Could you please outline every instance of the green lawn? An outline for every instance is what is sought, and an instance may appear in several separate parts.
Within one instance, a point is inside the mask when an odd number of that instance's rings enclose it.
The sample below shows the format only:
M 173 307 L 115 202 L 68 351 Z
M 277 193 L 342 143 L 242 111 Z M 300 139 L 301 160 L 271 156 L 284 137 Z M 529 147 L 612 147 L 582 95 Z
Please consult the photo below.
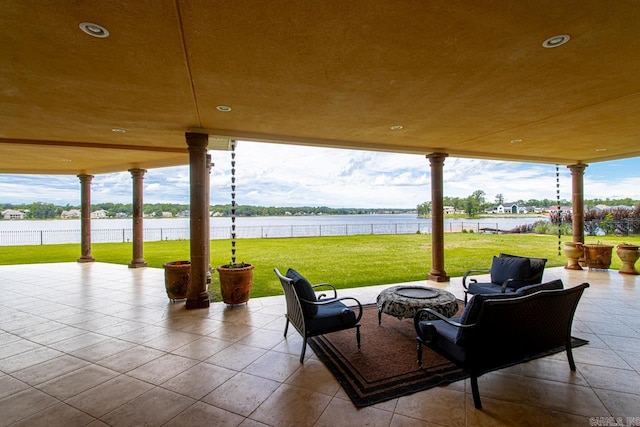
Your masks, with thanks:
M 255 264 L 252 296 L 257 297 L 281 294 L 281 287 L 273 271 L 275 266 L 283 272 L 289 267 L 295 268 L 314 282 L 328 282 L 339 288 L 364 286 L 421 280 L 429 273 L 431 266 L 431 235 L 412 234 L 408 235 L 370 235 L 269 239 L 238 239 L 237 244 L 237 260 Z M 504 252 L 527 256 L 548 258 L 547 267 L 566 265 L 565 255 L 558 255 L 558 241 L 556 236 L 543 235 L 455 233 L 446 233 L 445 238 L 445 270 L 451 277 L 462 276 L 467 269 L 490 268 L 492 256 Z M 37 246 L 0 246 L 0 265 L 76 261 L 80 254 L 80 244 Z M 189 241 L 159 241 L 144 243 L 144 257 L 149 266 L 161 268 L 164 262 L 189 259 Z M 130 243 L 103 243 L 92 245 L 92 253 L 96 261 L 126 265 L 132 260 L 132 247 Z M 215 267 L 230 262 L 230 240 L 213 240 L 211 244 L 211 265 Z M 586 236 L 586 243 L 606 243 L 614 245 L 624 242 L 640 244 L 640 237 L 597 237 Z M 217 272 L 212 277 L 211 291 L 214 296 L 218 293 Z M 611 269 L 621 268 L 621 260 L 614 254 Z M 571 241 L 571 236 L 563 236 L 563 241 Z

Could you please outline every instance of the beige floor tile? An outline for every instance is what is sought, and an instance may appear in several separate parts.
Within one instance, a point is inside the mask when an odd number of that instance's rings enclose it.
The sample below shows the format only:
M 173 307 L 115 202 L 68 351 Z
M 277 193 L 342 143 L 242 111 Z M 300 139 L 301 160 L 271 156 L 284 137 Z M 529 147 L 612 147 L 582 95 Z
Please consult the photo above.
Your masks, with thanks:
M 144 343 L 145 346 L 168 352 L 179 348 L 200 338 L 198 335 L 179 331 L 167 330 L 168 331 L 158 337 Z
M 331 397 L 323 394 L 283 384 L 262 403 L 248 418 L 270 425 L 277 426 L 291 425 L 292 426 L 313 426 L 325 410 L 331 401 Z
M 238 371 L 242 370 L 252 363 L 267 352 L 266 350 L 246 346 L 238 344 L 233 344 L 220 351 L 204 361 L 213 364 Z
M 156 385 L 159 385 L 190 368 L 198 363 L 198 361 L 170 354 L 165 355 L 151 361 L 139 367 L 128 372 L 128 375 Z
M 64 355 L 15 372 L 11 375 L 30 385 L 34 386 L 45 382 L 81 368 L 87 366 L 88 362 L 69 355 Z
M 426 427 L 433 426 L 435 425 L 424 421 L 398 414 L 393 414 L 391 422 L 389 425 L 391 427 Z
M 322 362 L 315 360 L 306 360 L 304 364 L 299 366 L 299 368 L 284 382 L 290 385 L 329 395 L 334 396 L 340 387 L 334 376 Z
M 211 427 L 213 424 L 217 427 L 234 427 L 239 425 L 244 421 L 244 417 L 207 404 L 202 402 L 197 402 L 191 406 L 167 423 L 162 427 L 181 427 L 185 426 L 194 427 Z
M 35 349 L 39 347 L 38 344 L 25 339 L 19 339 L 11 342 L 7 344 L 0 346 L 0 358 L 3 359 Z
M 239 373 L 201 399 L 202 401 L 237 414 L 248 416 L 280 386 L 280 383 L 264 378 L 258 377 L 243 373 Z
M 457 426 L 464 425 L 465 421 L 465 393 L 445 388 L 436 387 L 432 389 L 399 398 L 396 407 L 395 413 L 425 421 L 445 426 Z
M 125 373 L 130 371 L 149 362 L 165 355 L 166 353 L 162 351 L 139 345 L 115 354 L 99 361 L 98 364 L 105 367 L 121 373 Z
M 580 371 L 592 387 L 597 388 L 615 391 L 633 393 L 639 393 L 640 389 L 640 374 L 633 370 L 620 369 L 614 368 L 591 365 L 583 365 L 580 369 Z
M 61 400 L 64 400 L 111 379 L 117 376 L 117 372 L 95 365 L 90 365 L 38 385 L 37 388 L 46 393 Z
M 254 332 L 250 334 L 238 341 L 239 345 L 240 344 L 266 349 L 270 349 L 274 347 L 284 340 L 283 332 L 281 332 L 266 330 L 261 330 Z
M 54 343 L 49 345 L 49 347 L 68 353 L 105 341 L 108 337 L 106 336 L 90 332 L 61 341 Z
M 201 398 L 235 375 L 236 371 L 220 367 L 206 363 L 200 363 L 175 376 L 162 384 L 162 387 L 195 399 Z
M 482 404 L 482 409 L 478 410 L 474 406 L 471 394 L 465 395 L 466 421 L 466 426 L 488 426 L 495 427 L 529 426 L 533 427 L 544 426 L 564 425 L 565 424 L 547 423 L 541 423 L 541 417 L 545 411 L 538 407 L 481 396 Z
M 38 412 L 50 406 L 54 405 L 59 402 L 54 398 L 42 392 L 32 388 L 22 391 L 11 395 L 0 400 L 0 426 L 4 427 Z
M 594 389 L 595 392 L 604 404 L 608 411 L 608 413 L 615 417 L 632 417 L 630 416 L 640 417 L 639 413 L 640 403 L 640 390 L 635 394 L 608 390 Z
M 595 413 L 607 412 L 597 396 L 590 387 L 537 379 L 528 381 L 530 392 L 528 399 L 523 402 L 537 406 L 577 415 L 589 416 Z
M 226 324 L 219 329 L 207 335 L 209 336 L 227 341 L 236 342 L 240 340 L 246 336 L 258 330 L 258 328 L 254 328 L 246 325 L 240 324 L 235 324 L 231 322 L 225 322 Z
M 20 381 L 8 375 L 0 375 L 0 399 L 11 395 L 21 391 L 30 388 L 27 384 Z
M 194 403 L 193 399 L 178 394 L 161 388 L 157 387 L 139 396 L 101 417 L 102 421 L 114 427 L 124 427 L 148 425 L 162 425 L 176 416 Z
M 385 427 L 390 425 L 393 413 L 372 407 L 359 408 L 355 407 L 351 401 L 334 398 L 322 414 L 314 426 L 319 427 L 337 427 L 341 426 L 348 427 L 359 425 L 364 425 L 374 427 Z
M 63 403 L 57 403 L 35 414 L 25 418 L 13 425 L 13 427 L 56 427 L 54 426 L 66 427 L 85 426 L 94 420 L 94 418 L 70 406 Z
M 268 352 L 262 356 L 245 368 L 244 372 L 254 375 L 260 376 L 280 382 L 284 382 L 288 378 L 301 367 L 298 357 L 282 353 L 274 352 Z
M 71 352 L 71 354 L 79 358 L 95 363 L 113 355 L 134 347 L 135 344 L 119 339 L 113 338 L 108 338 L 108 339 L 93 345 L 88 346 L 78 350 Z
M 214 354 L 230 346 L 233 343 L 226 341 L 206 336 L 200 338 L 172 351 L 171 353 L 182 356 L 199 360 L 204 360 L 210 357 Z
M 63 355 L 62 352 L 48 348 L 48 347 L 41 346 L 33 350 L 0 360 L 0 371 L 10 373 L 50 360 L 54 359 Z
M 167 332 L 165 328 L 160 327 L 151 325 L 146 325 L 141 328 L 125 332 L 117 336 L 120 339 L 139 344 L 143 344 L 156 338 Z
M 154 386 L 146 382 L 124 375 L 119 376 L 85 391 L 65 401 L 74 407 L 95 417 L 100 417 L 148 391 L 152 389 Z

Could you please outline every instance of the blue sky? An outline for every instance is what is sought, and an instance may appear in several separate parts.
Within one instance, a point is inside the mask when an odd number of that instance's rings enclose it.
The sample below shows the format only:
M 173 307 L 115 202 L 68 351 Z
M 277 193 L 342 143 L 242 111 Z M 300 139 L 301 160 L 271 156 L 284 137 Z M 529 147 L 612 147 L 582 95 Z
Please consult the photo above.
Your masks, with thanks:
M 425 156 L 246 142 L 240 141 L 237 148 L 237 200 L 239 204 L 269 206 L 314 206 L 380 208 L 411 208 L 430 199 L 430 164 Z M 498 193 L 502 193 L 506 201 L 521 199 L 556 199 L 555 165 L 447 158 L 444 167 L 444 192 L 446 196 L 465 197 L 477 190 L 484 190 L 487 201 L 493 201 Z M 38 201 L 60 205 L 78 205 L 80 201 L 80 185 L 77 176 L 49 176 L 0 174 L 0 203 L 26 203 Z M 585 171 L 585 198 L 625 198 L 640 199 L 640 158 L 590 164 Z M 189 203 L 189 178 L 188 167 L 149 169 L 144 180 L 144 203 Z M 92 183 L 92 203 L 110 202 L 131 203 L 132 181 L 129 172 L 111 174 L 96 175 Z M 211 204 L 227 204 L 230 199 L 230 152 L 211 151 L 212 159 L 215 165 L 211 172 Z M 569 170 L 561 165 L 561 198 L 571 200 L 571 179 Z

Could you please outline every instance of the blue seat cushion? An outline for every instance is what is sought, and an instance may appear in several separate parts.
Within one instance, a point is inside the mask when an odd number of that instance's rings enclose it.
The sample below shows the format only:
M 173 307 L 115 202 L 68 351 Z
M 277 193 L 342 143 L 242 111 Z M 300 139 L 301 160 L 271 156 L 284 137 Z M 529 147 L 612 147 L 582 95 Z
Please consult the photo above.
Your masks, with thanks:
M 491 274 L 491 282 L 501 285 L 508 279 L 521 280 L 530 278 L 531 272 L 530 262 L 528 258 L 512 257 L 505 257 L 503 258 L 494 256 L 492 261 Z M 509 287 L 519 287 L 524 285 L 516 283 Z
M 292 279 L 295 291 L 299 298 L 309 301 L 316 302 L 317 300 L 315 293 L 309 281 L 297 271 L 291 268 L 289 268 L 285 276 Z M 316 305 L 301 303 L 305 317 L 312 317 L 316 316 L 318 309 Z
M 344 328 L 352 326 L 356 324 L 356 315 L 354 311 L 340 301 L 335 301 L 330 303 L 316 306 L 317 310 L 317 314 L 313 317 L 305 320 L 305 326 L 308 331 L 312 331 L 316 334 Z

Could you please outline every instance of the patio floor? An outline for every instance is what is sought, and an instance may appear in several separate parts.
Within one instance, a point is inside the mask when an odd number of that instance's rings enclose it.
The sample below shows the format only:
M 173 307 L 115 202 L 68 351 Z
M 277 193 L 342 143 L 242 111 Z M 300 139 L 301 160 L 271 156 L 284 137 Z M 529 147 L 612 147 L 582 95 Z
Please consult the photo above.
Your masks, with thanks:
M 132 426 L 143 425 L 186 426 L 266 426 L 360 426 L 567 425 L 586 426 L 608 421 L 602 417 L 623 417 L 624 425 L 640 425 L 640 277 L 621 275 L 616 271 L 594 272 L 547 268 L 544 279 L 562 278 L 567 287 L 587 281 L 591 284 L 580 303 L 574 324 L 574 335 L 590 340 L 590 344 L 573 350 L 578 371 L 572 374 L 563 353 L 481 376 L 479 384 L 484 410 L 474 409 L 468 380 L 458 382 L 361 409 L 355 408 L 334 378 L 309 348 L 304 366 L 298 360 L 302 340 L 292 327 L 286 341 L 283 337 L 284 297 L 254 298 L 245 306 L 231 308 L 217 302 L 208 309 L 186 311 L 183 303 L 170 304 L 164 291 L 164 270 L 151 268 L 131 269 L 118 264 L 72 263 L 0 266 L 0 426 L 14 425 L 35 426 Z M 352 295 L 369 304 L 386 285 L 339 292 L 343 295 Z M 461 278 L 453 278 L 450 283 L 427 285 L 444 288 L 462 298 Z

